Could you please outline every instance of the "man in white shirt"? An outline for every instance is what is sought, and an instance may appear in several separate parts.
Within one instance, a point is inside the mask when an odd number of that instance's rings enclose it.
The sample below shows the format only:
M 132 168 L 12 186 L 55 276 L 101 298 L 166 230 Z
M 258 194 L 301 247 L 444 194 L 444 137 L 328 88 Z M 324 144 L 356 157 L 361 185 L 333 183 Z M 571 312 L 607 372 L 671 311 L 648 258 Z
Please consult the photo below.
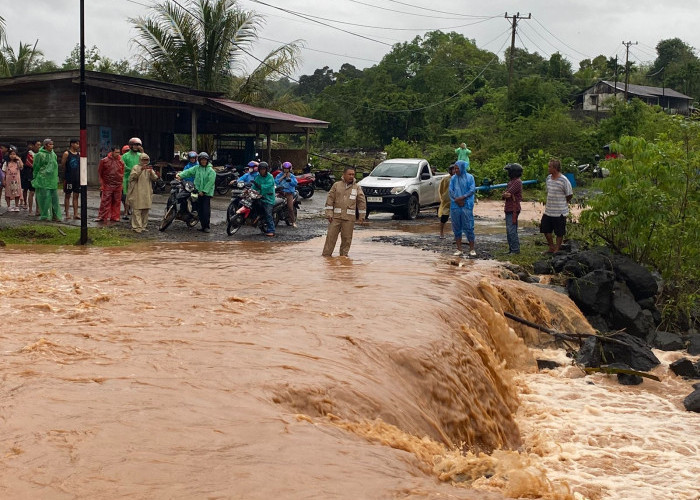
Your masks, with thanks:
M 572 198 L 573 194 L 572 187 L 567 177 L 561 173 L 561 162 L 557 159 L 551 159 L 548 164 L 548 168 L 549 174 L 546 180 L 547 197 L 545 211 L 541 221 L 540 230 L 545 236 L 549 247 L 547 253 L 554 253 L 560 250 L 566 230 L 566 217 L 568 214 L 568 204 Z M 556 234 L 556 244 L 555 246 L 552 233 Z

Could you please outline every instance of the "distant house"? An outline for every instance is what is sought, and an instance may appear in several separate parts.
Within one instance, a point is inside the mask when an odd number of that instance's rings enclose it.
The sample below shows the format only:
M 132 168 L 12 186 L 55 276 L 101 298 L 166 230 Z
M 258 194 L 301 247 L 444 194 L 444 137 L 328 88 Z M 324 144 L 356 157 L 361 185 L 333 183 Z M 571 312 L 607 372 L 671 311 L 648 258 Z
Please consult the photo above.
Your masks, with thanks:
M 689 114 L 692 106 L 693 98 L 671 89 L 667 88 L 637 85 L 630 84 L 627 89 L 628 99 L 638 98 L 650 105 L 658 105 L 672 113 Z M 582 107 L 583 111 L 606 111 L 611 107 L 605 102 L 612 98 L 623 100 L 625 92 L 625 82 L 616 82 L 601 80 L 590 88 L 584 91 Z

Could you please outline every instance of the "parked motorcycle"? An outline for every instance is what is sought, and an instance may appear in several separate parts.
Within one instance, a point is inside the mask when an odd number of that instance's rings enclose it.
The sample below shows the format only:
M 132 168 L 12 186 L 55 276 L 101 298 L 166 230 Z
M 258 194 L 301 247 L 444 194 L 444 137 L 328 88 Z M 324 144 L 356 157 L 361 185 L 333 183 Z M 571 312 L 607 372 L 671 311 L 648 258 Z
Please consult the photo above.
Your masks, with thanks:
M 296 189 L 301 197 L 305 199 L 311 198 L 313 196 L 315 189 L 315 175 L 312 173 L 305 173 L 300 175 L 296 176 L 298 184 Z
M 158 230 L 163 231 L 169 227 L 174 220 L 180 220 L 186 223 L 188 227 L 195 227 L 199 222 L 198 213 L 193 210 L 192 204 L 196 202 L 198 194 L 193 182 L 190 180 L 175 179 L 170 182 L 171 188 L 170 195 L 167 201 L 165 212 Z
M 328 191 L 330 190 L 332 186 L 336 181 L 335 177 L 330 170 L 320 170 L 315 173 L 315 178 L 314 183 L 315 187 Z
M 215 186 L 215 190 L 217 194 L 223 195 L 227 194 L 231 188 L 231 182 L 238 178 L 238 174 L 235 167 L 232 165 L 226 165 L 223 167 L 221 167 L 216 170 Z
M 585 175 L 590 175 L 595 178 L 601 178 L 608 177 L 610 173 L 608 169 L 599 165 L 600 157 L 599 155 L 595 155 L 593 163 L 589 163 L 576 166 L 580 174 Z

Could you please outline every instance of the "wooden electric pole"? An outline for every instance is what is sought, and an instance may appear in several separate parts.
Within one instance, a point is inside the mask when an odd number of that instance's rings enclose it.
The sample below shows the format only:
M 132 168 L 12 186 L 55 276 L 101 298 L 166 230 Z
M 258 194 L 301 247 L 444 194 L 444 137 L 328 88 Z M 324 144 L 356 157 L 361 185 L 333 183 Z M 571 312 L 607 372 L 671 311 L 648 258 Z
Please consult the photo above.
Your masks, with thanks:
M 626 52 L 625 75 L 625 82 L 624 101 L 626 104 L 628 97 L 629 73 L 629 47 L 632 45 L 636 45 L 639 43 L 634 41 L 634 43 L 630 41 L 626 42 L 623 41 L 622 44 L 626 46 Z
M 527 17 L 521 17 L 518 11 L 515 15 L 509 16 L 507 12 L 506 12 L 504 17 L 510 20 L 512 25 L 512 32 L 510 52 L 508 87 L 509 91 L 510 91 L 513 74 L 513 65 L 515 45 L 516 30 L 518 21 L 524 19 L 531 19 L 531 13 L 529 13 Z

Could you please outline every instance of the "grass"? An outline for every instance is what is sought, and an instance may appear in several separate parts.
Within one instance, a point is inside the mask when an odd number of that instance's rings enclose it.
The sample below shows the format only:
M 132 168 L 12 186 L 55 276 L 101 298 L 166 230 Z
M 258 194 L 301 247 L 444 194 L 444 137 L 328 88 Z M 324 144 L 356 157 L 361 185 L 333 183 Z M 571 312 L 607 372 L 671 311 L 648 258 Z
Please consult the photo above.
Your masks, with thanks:
M 542 234 L 522 236 L 519 236 L 520 246 L 520 254 L 508 254 L 508 250 L 502 250 L 494 252 L 493 256 L 496 260 L 503 261 L 507 261 L 521 266 L 531 274 L 534 269 L 534 262 L 544 259 L 543 253 L 546 249 L 546 243 Z
M 54 246 L 79 244 L 81 228 L 48 224 L 28 224 L 17 226 L 0 228 L 0 241 L 8 245 L 45 245 Z M 89 243 L 94 246 L 107 247 L 128 245 L 136 241 L 127 230 L 117 228 L 90 228 L 88 232 Z

